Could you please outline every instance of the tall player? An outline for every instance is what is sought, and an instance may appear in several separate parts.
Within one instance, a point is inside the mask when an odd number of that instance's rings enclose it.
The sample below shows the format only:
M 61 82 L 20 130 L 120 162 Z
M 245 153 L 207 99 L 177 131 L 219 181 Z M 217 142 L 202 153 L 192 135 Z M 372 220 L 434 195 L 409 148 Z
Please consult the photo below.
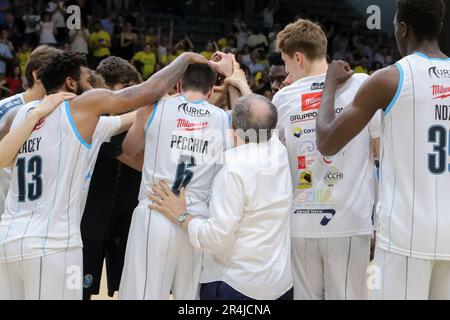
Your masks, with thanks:
M 395 21 L 395 33 L 399 49 L 404 58 L 392 66 L 378 71 L 361 86 L 351 104 L 336 118 L 333 112 L 336 90 L 352 76 L 349 66 L 341 61 L 332 63 L 328 72 L 318 123 L 318 147 L 322 153 L 328 155 L 337 153 L 363 129 L 380 107 L 385 112 L 383 125 L 377 247 L 375 255 L 375 265 L 379 268 L 376 276 L 381 275 L 372 282 L 372 298 L 377 299 L 450 299 L 450 217 L 448 195 L 450 188 L 449 144 L 450 60 L 439 48 L 439 39 L 446 7 L 442 0 L 399 0 Z
M 52 54 L 58 51 L 57 49 L 45 45 L 37 48 L 32 52 L 26 66 L 25 73 L 28 89 L 23 93 L 17 94 L 11 97 L 6 98 L 0 101 L 0 140 L 8 133 L 15 116 L 22 106 L 29 102 L 41 99 L 45 96 L 45 90 L 41 82 L 37 77 L 37 71 L 40 66 L 45 65 Z M 4 210 L 4 202 L 9 189 L 11 170 L 9 169 L 0 169 L 0 217 Z
M 175 85 L 188 66 L 193 63 L 207 63 L 206 59 L 197 54 L 187 53 L 179 57 L 168 67 L 156 74 L 145 83 L 116 92 L 101 89 L 91 90 L 73 100 L 61 103 L 48 117 L 41 119 L 42 113 L 36 106 L 40 103 L 29 104 L 20 110 L 13 124 L 14 130 L 0 144 L 2 156 L 1 165 L 13 163 L 14 167 L 11 188 L 6 201 L 5 211 L 0 224 L 0 299 L 82 299 L 82 257 L 80 227 L 82 204 L 85 195 L 81 191 L 85 178 L 89 161 L 92 138 L 101 114 L 110 113 L 115 114 L 143 106 L 158 100 Z M 39 72 L 39 76 L 48 94 L 67 91 L 80 93 L 81 89 L 80 83 L 87 82 L 90 70 L 82 66 L 86 63 L 76 55 L 69 53 L 55 54 L 48 65 Z
M 327 38 L 319 26 L 307 20 L 297 20 L 278 34 L 278 45 L 286 65 L 286 73 L 290 74 L 294 82 L 277 93 L 272 101 L 278 107 L 280 135 L 284 137 L 289 155 L 294 189 L 294 205 L 292 213 L 292 256 L 295 300 L 325 299 L 341 300 L 348 299 L 367 299 L 366 272 L 369 263 L 371 235 L 373 231 L 371 216 L 374 203 L 374 163 L 371 140 L 379 138 L 380 117 L 374 119 L 351 144 L 339 153 L 335 153 L 330 157 L 321 156 L 316 147 L 316 121 L 328 64 L 326 60 Z M 336 101 L 333 112 L 338 114 L 351 102 L 357 90 L 366 79 L 367 75 L 354 75 L 348 83 L 336 92 Z
M 173 224 L 157 211 L 149 211 L 148 206 L 151 202 L 147 197 L 151 192 L 151 187 L 160 180 L 165 180 L 172 185 L 172 190 L 177 193 L 185 186 L 188 200 L 189 212 L 199 216 L 208 217 L 208 203 L 210 199 L 212 183 L 219 169 L 220 157 L 224 149 L 228 124 L 228 117 L 224 111 L 208 103 L 216 80 L 215 72 L 207 65 L 191 65 L 184 74 L 178 86 L 179 95 L 172 96 L 159 101 L 151 108 L 139 110 L 137 117 L 124 142 L 124 151 L 132 155 L 136 155 L 145 150 L 144 168 L 139 198 L 140 202 L 133 215 L 127 247 L 125 262 L 119 293 L 120 299 L 159 300 L 168 299 L 171 291 L 176 299 L 191 300 L 198 299 L 202 264 L 202 254 L 193 248 L 186 233 L 178 226 Z

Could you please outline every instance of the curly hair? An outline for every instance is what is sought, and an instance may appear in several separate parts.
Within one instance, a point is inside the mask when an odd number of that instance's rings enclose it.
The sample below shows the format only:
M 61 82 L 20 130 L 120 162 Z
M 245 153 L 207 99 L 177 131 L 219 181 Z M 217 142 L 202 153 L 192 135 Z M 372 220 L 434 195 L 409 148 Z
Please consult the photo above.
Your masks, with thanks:
M 104 78 L 106 85 L 110 88 L 114 87 L 117 84 L 122 84 L 126 85 L 131 82 L 138 83 L 142 82 L 142 78 L 136 68 L 127 61 L 119 57 L 111 56 L 101 61 L 101 62 L 95 71 Z
M 47 93 L 50 94 L 57 92 L 63 85 L 67 77 L 70 77 L 79 82 L 81 74 L 81 67 L 87 67 L 86 57 L 84 55 L 75 53 L 68 53 L 64 52 L 62 53 L 57 53 L 53 54 L 46 65 L 41 66 L 38 70 L 38 77 L 41 81 Z
M 424 40 L 429 40 L 438 39 L 441 31 L 446 9 L 445 4 L 443 0 L 397 0 L 397 22 L 403 22 L 413 29 L 414 34 L 419 41 Z

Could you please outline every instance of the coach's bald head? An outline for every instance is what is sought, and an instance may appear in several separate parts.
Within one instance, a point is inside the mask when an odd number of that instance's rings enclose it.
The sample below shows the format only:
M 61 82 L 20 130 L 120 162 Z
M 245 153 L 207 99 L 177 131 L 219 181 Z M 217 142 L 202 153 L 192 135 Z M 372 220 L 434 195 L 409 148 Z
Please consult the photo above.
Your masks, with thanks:
M 271 139 L 273 130 L 275 129 L 278 121 L 278 116 L 276 107 L 266 98 L 260 95 L 252 94 L 243 97 L 238 100 L 233 108 L 233 126 L 236 131 L 238 137 L 245 143 L 261 143 L 266 142 Z

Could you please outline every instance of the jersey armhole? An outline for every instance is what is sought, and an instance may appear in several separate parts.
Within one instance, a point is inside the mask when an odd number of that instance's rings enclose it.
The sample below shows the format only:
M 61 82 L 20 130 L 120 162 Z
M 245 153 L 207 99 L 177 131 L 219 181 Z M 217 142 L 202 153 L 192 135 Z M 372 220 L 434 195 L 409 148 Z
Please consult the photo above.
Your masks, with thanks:
M 158 105 L 158 101 L 154 103 L 153 110 L 148 122 L 146 126 L 145 133 L 147 133 L 153 121 L 156 114 Z
M 88 149 L 91 149 L 92 145 L 93 144 L 88 144 L 82 137 L 79 132 L 75 124 L 71 115 L 69 103 L 69 101 L 67 100 L 64 102 L 65 106 L 66 115 L 72 129 L 72 130 L 79 141 L 82 145 Z
M 385 116 L 388 115 L 392 108 L 393 108 L 399 97 L 404 83 L 404 72 L 403 67 L 399 64 L 401 63 L 396 63 L 395 65 L 397 68 L 399 72 L 399 82 L 398 84 L 396 93 L 393 99 L 384 112 Z

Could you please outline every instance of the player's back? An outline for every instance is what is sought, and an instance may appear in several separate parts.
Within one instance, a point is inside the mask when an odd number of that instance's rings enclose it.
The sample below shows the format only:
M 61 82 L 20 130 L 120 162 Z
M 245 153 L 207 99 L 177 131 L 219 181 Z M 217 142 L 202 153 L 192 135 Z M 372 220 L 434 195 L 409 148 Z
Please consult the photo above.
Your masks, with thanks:
M 370 156 L 371 152 L 371 130 L 370 125 L 355 138 L 339 153 L 332 157 L 323 157 L 317 149 L 316 140 L 316 122 L 321 102 L 325 78 L 325 74 L 303 78 L 277 93 L 273 100 L 278 109 L 279 119 L 278 125 L 288 150 L 294 189 L 294 202 L 292 224 L 293 236 L 303 238 L 346 237 L 350 235 L 361 235 L 370 234 L 372 230 L 371 219 L 374 202 L 374 171 Z M 337 90 L 334 108 L 337 117 L 350 104 L 360 86 L 369 77 L 364 74 L 356 74 Z M 376 122 L 376 116 L 371 124 Z
M 75 126 L 71 116 L 69 104 L 66 100 L 46 118 L 39 122 L 19 152 L 14 164 L 11 186 L 5 204 L 5 212 L 0 223 L 0 240 L 3 250 L 0 250 L 0 261 L 13 261 L 29 259 L 63 251 L 68 249 L 81 247 L 81 240 L 79 235 L 81 190 L 83 181 L 85 177 L 86 167 L 90 146 L 82 139 Z M 13 128 L 19 126 L 31 110 L 37 106 L 39 102 L 32 102 L 21 109 L 14 120 Z
M 425 259 L 450 260 L 450 199 L 448 195 L 450 188 L 450 69 L 450 59 L 432 59 L 419 52 L 404 58 L 396 64 L 399 71 L 399 86 L 394 99 L 385 112 L 382 145 L 379 216 L 379 245 L 384 249 L 399 254 Z
M 141 205 L 146 206 L 148 196 L 151 192 L 152 186 L 162 180 L 168 181 L 174 191 L 179 191 L 186 186 L 188 205 L 193 214 L 201 214 L 207 216 L 207 203 L 210 199 L 212 183 L 221 166 L 222 158 L 226 143 L 226 136 L 229 121 L 225 112 L 219 108 L 212 105 L 205 101 L 190 102 L 183 95 L 176 95 L 162 100 L 155 104 L 154 109 L 146 128 L 146 137 L 145 156 L 141 188 L 139 198 Z

